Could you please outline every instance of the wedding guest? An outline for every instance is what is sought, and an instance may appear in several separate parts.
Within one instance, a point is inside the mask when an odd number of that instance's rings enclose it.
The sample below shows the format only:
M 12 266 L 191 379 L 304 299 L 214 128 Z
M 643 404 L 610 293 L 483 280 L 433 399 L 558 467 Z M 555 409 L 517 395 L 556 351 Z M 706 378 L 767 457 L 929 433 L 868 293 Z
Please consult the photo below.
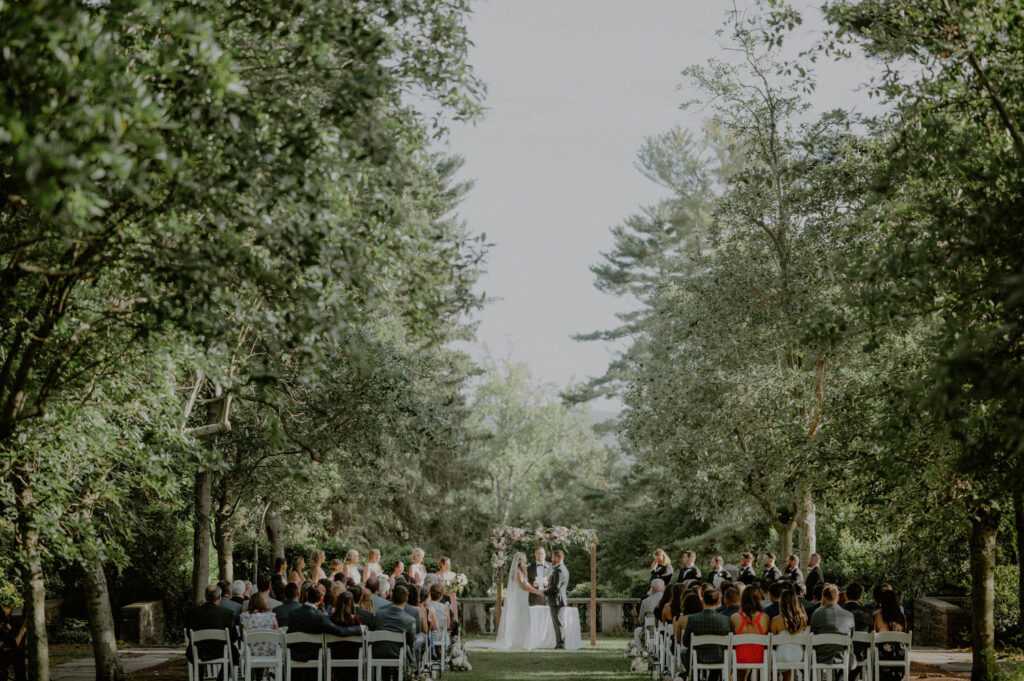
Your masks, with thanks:
M 681 572 L 677 581 L 684 582 L 691 580 L 701 580 L 701 572 L 695 563 L 696 554 L 690 550 L 683 551 L 681 562 L 682 566 Z
M 442 645 L 442 641 L 446 643 L 450 640 L 449 630 L 451 626 L 448 606 L 442 602 L 443 590 L 440 584 L 434 583 L 428 588 L 429 598 L 427 605 L 430 610 L 432 619 L 431 629 L 438 632 L 434 636 L 433 641 L 433 645 L 438 646 Z
M 376 607 L 373 600 L 373 595 L 367 587 L 363 586 L 361 587 L 355 587 L 361 589 L 362 595 L 359 606 L 364 609 L 376 613 Z
M 305 567 L 305 560 L 301 555 L 297 555 L 292 558 L 288 581 L 301 587 L 302 583 L 306 580 L 303 571 Z
M 810 619 L 810 626 L 812 634 L 837 634 L 852 635 L 855 629 L 855 622 L 852 614 L 838 606 L 838 588 L 832 584 L 825 583 L 817 586 L 822 587 L 821 596 L 821 604 L 814 612 Z M 837 662 L 842 660 L 842 653 L 846 650 L 846 646 L 836 646 L 824 645 L 816 647 L 815 652 L 818 662 Z
M 773 553 L 769 552 L 765 554 L 763 564 L 765 568 L 762 574 L 762 579 L 774 582 L 782 578 L 782 572 L 775 564 L 776 557 Z
M 773 635 L 782 633 L 797 634 L 803 632 L 808 627 L 808 618 L 797 597 L 795 590 L 784 590 L 779 600 L 779 614 L 771 620 L 770 630 Z M 775 647 L 774 654 L 775 658 L 781 662 L 800 662 L 804 660 L 804 647 L 796 644 L 782 644 Z M 790 681 L 792 672 L 784 672 L 784 681 Z
M 665 590 L 661 593 L 661 597 L 655 607 L 654 614 L 656 621 L 660 622 L 664 621 L 664 614 L 671 601 L 673 589 L 677 585 L 682 589 L 682 585 L 677 583 L 666 586 Z
M 287 582 L 287 560 L 283 557 L 279 556 L 274 559 L 273 572 L 271 576 L 271 587 L 275 598 L 279 601 L 283 599 L 283 593 L 285 585 Z
M 722 556 L 716 556 L 711 559 L 711 570 L 708 576 L 708 580 L 719 590 L 722 584 L 727 581 L 731 581 L 731 575 L 723 568 L 724 560 Z
M 204 592 L 204 603 L 191 609 L 186 613 L 185 622 L 185 628 L 192 631 L 215 630 L 221 630 L 228 629 L 231 642 L 230 646 L 233 661 L 238 662 L 238 650 L 234 644 L 237 640 L 236 619 L 232 611 L 222 606 L 222 587 L 215 584 L 207 586 Z M 224 654 L 224 643 L 219 641 L 202 641 L 195 644 L 200 660 L 219 658 Z M 185 655 L 190 663 L 192 660 L 192 646 L 187 646 Z
M 363 597 L 363 587 L 353 585 L 346 587 L 346 591 L 353 596 L 354 609 L 355 613 L 370 630 L 374 630 L 375 626 L 375 613 L 371 610 L 364 609 L 361 605 L 361 601 Z
M 753 558 L 752 554 L 748 552 L 745 552 L 741 554 L 739 562 L 740 564 L 740 570 L 739 581 L 745 585 L 749 585 L 755 582 L 757 578 L 752 564 Z
M 760 590 L 755 587 L 750 587 L 744 590 L 741 599 L 740 611 L 730 617 L 730 623 L 734 634 L 767 634 L 770 628 L 770 622 L 768 617 L 760 608 Z M 737 663 L 758 664 L 763 662 L 764 656 L 764 647 L 756 644 L 735 645 L 735 655 Z M 749 674 L 744 674 L 744 681 L 748 678 Z
M 231 584 L 231 591 L 232 595 L 231 600 L 240 606 L 239 611 L 241 613 L 241 607 L 246 599 L 246 583 L 242 580 L 234 580 Z
M 651 567 L 651 581 L 658 579 L 662 580 L 665 586 L 670 585 L 673 574 L 673 569 L 670 558 L 662 548 L 657 548 L 653 555 L 653 561 Z
M 681 642 L 682 634 L 686 627 L 689 617 L 703 610 L 703 605 L 700 595 L 693 593 L 689 593 L 683 600 L 679 614 L 674 616 L 672 620 L 673 624 L 673 630 L 674 640 L 678 646 Z
M 266 597 L 259 592 L 248 599 L 248 608 L 241 616 L 240 621 L 242 631 L 277 630 L 279 625 L 274 613 L 270 609 Z M 273 642 L 249 643 L 250 653 L 254 656 L 263 657 L 276 656 L 278 652 L 278 644 Z
M 651 583 L 650 594 L 641 601 L 638 617 L 638 622 L 642 627 L 647 617 L 653 616 L 655 609 L 660 601 L 666 588 L 665 582 L 660 579 L 654 579 Z
M 411 563 L 408 572 L 411 579 L 412 583 L 419 585 L 423 585 L 427 574 L 426 566 L 422 563 L 425 555 L 423 549 L 418 547 L 413 549 L 411 556 Z
M 718 613 L 728 618 L 740 611 L 741 595 L 741 589 L 744 585 L 741 583 L 737 585 L 731 585 L 722 591 L 722 597 L 723 603 L 718 609 Z
M 359 551 L 352 549 L 347 552 L 344 568 L 344 573 L 346 577 L 352 580 L 353 584 L 357 585 L 363 583 L 362 574 L 363 570 L 358 563 L 359 559 Z
M 243 593 L 243 604 L 254 592 L 253 586 L 252 582 L 248 580 L 244 580 L 244 585 L 245 589 Z
M 384 574 L 380 564 L 381 552 L 379 549 L 370 549 L 368 557 L 368 562 L 363 571 L 363 582 L 365 583 L 369 578 L 374 577 L 379 579 Z
M 820 555 L 816 553 L 812 553 L 809 558 L 808 563 L 808 573 L 805 580 L 806 590 L 807 594 L 813 594 L 816 585 L 825 582 L 820 564 L 821 560 Z
M 439 562 L 438 576 L 441 580 L 441 584 L 445 589 L 445 597 L 449 604 L 451 614 L 452 626 L 453 631 L 457 630 L 458 621 L 457 600 L 456 593 L 449 587 L 456 574 L 452 570 L 450 557 L 440 557 Z
M 321 566 L 325 560 L 325 554 L 323 550 L 318 549 L 313 551 L 310 557 L 310 579 L 314 582 L 318 583 L 327 577 Z
M 308 590 L 306 603 L 292 613 L 289 622 L 289 633 L 327 634 L 343 637 L 362 635 L 362 630 L 358 625 L 340 626 L 318 609 L 324 595 L 321 586 L 317 584 Z M 288 646 L 293 659 L 302 662 L 316 659 L 320 653 L 320 645 L 315 643 L 293 643 Z M 316 672 L 311 669 L 294 669 L 289 672 L 290 680 L 299 681 L 306 678 L 311 678 Z M 308 672 L 301 676 L 296 672 Z
M 340 586 L 336 586 L 339 592 L 336 597 L 336 605 L 331 616 L 331 621 L 341 627 L 348 627 L 364 625 L 365 623 L 357 613 L 354 598 L 352 593 Z M 328 644 L 332 659 L 340 659 L 353 660 L 358 659 L 362 644 L 358 642 L 333 642 Z M 358 668 L 339 668 L 333 670 L 331 681 L 351 681 L 358 678 Z
M 407 587 L 408 591 L 407 603 L 405 607 L 406 612 L 415 618 L 417 622 L 417 635 L 429 631 L 428 618 L 428 614 L 425 607 L 420 604 L 420 591 L 418 587 L 412 588 Z
M 260 576 L 257 581 L 257 593 L 262 594 L 267 601 L 268 605 L 268 610 L 272 611 L 283 602 L 270 596 L 271 588 L 271 579 L 268 577 Z M 247 612 L 251 598 L 242 603 L 243 612 Z
M 231 612 L 234 624 L 238 624 L 242 609 L 241 602 L 232 601 L 232 583 L 223 580 L 218 582 L 218 586 L 221 590 L 222 596 L 219 601 L 219 607 L 227 610 Z
M 392 570 L 390 576 L 390 581 L 394 584 L 395 580 L 400 576 L 405 577 L 405 565 L 401 560 L 397 560 L 393 562 Z
M 322 601 L 321 610 L 329 616 L 332 614 L 335 603 L 331 595 L 332 593 L 334 584 L 331 580 L 324 578 L 317 583 L 324 590 L 324 597 Z
M 681 643 L 685 651 L 689 651 L 692 636 L 713 635 L 728 635 L 732 632 L 729 618 L 716 611 L 721 597 L 718 589 L 704 589 L 702 596 L 703 606 L 702 610 L 687 617 Z M 724 656 L 724 646 L 714 646 L 706 645 L 698 648 L 696 652 L 697 661 L 702 664 L 721 664 Z M 721 676 L 720 672 L 710 672 L 707 681 L 717 681 Z M 683 655 L 684 665 L 688 665 L 690 661 L 690 654 Z
M 294 583 L 289 582 L 284 589 L 284 602 L 273 610 L 275 616 L 280 627 L 288 627 L 291 613 L 301 606 L 298 599 L 299 593 L 299 587 Z
M 400 584 L 394 591 L 392 597 L 392 602 L 378 610 L 375 614 L 377 631 L 391 631 L 405 634 L 405 644 L 411 651 L 416 652 L 415 620 L 404 610 L 408 597 L 408 589 Z M 398 658 L 403 644 L 388 642 L 373 643 L 372 653 L 375 658 L 394 659 Z M 419 661 L 414 659 L 414 666 Z
M 388 600 L 380 595 L 380 582 L 375 576 L 365 582 L 365 587 L 370 593 L 374 611 L 379 611 L 381 607 L 390 603 Z
M 787 559 L 784 577 L 791 582 L 803 582 L 804 580 L 803 574 L 799 568 L 799 558 L 794 554 L 790 554 Z
M 907 621 L 896 593 L 891 588 L 881 591 L 878 598 L 880 607 L 873 617 L 873 627 L 875 632 L 907 632 Z M 878 645 L 878 654 L 880 660 L 903 660 L 905 655 L 905 645 L 888 643 Z M 897 681 L 902 678 L 902 670 L 898 668 L 882 668 L 880 681 Z
M 330 560 L 327 572 L 329 579 L 336 582 L 344 582 L 345 578 L 343 571 L 344 563 L 341 559 L 334 558 Z
M 682 613 L 683 602 L 685 598 L 687 589 L 686 586 L 680 583 L 675 583 L 668 586 L 669 594 L 669 598 L 667 603 L 662 609 L 661 619 L 666 622 L 671 622 Z
M 20 627 L 15 629 L 12 618 L 12 606 L 5 602 L 0 609 L 0 679 L 7 680 L 9 668 L 13 671 L 14 681 L 26 681 L 26 646 L 27 618 L 23 617 Z
M 810 607 L 806 609 L 808 617 L 812 617 L 814 612 L 821 607 L 824 587 L 824 583 L 817 583 L 812 594 Z
M 863 587 L 857 583 L 850 583 L 845 590 L 846 602 L 840 606 L 853 614 L 855 623 L 855 632 L 869 632 L 873 630 L 873 610 L 869 607 L 862 607 L 859 602 L 863 595 Z M 854 654 L 859 661 L 866 661 L 869 650 L 869 644 L 856 641 L 853 645 Z M 860 667 L 850 672 L 850 681 L 855 681 L 859 675 Z
M 783 582 L 773 582 L 768 588 L 768 592 L 770 604 L 764 608 L 765 614 L 770 618 L 774 618 L 780 614 L 780 607 L 778 602 L 783 592 Z

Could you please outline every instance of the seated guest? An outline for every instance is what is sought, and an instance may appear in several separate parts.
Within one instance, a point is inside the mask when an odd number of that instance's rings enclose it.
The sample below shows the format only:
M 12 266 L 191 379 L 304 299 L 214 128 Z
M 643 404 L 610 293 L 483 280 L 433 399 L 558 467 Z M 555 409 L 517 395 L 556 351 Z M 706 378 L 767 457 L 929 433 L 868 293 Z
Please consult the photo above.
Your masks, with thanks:
M 740 608 L 742 582 L 738 585 L 732 585 L 724 589 L 722 593 L 723 603 L 716 611 L 727 618 L 739 612 Z
M 641 601 L 638 616 L 638 622 L 642 628 L 647 617 L 653 616 L 656 608 L 661 599 L 666 588 L 665 582 L 660 579 L 652 579 L 649 595 Z
M 339 589 L 334 610 L 330 617 L 332 622 L 341 627 L 361 626 L 365 624 L 355 610 L 355 601 L 352 593 L 340 587 L 334 587 Z M 340 659 L 353 660 L 357 659 L 362 646 L 361 642 L 334 642 L 328 644 L 333 659 Z M 332 680 L 337 681 L 350 681 L 358 678 L 358 669 L 352 668 L 333 669 Z
M 345 589 L 352 594 L 355 605 L 354 610 L 355 614 L 362 620 L 362 624 L 374 631 L 375 625 L 375 613 L 371 610 L 364 609 L 359 603 L 363 597 L 363 587 L 357 586 L 350 586 Z
M 392 602 L 377 610 L 375 614 L 377 631 L 389 631 L 402 633 L 405 637 L 405 645 L 413 655 L 415 649 L 416 637 L 415 633 L 416 621 L 404 610 L 408 597 L 408 590 L 405 586 L 399 585 L 392 594 Z M 373 655 L 380 658 L 397 659 L 402 648 L 402 644 L 387 642 L 373 643 Z M 412 659 L 415 667 L 418 660 Z
M 333 607 L 333 603 L 329 598 L 329 594 L 330 594 L 334 584 L 331 580 L 325 578 L 316 583 L 324 590 L 324 597 L 321 610 L 325 612 L 329 615 L 331 614 Z
M 442 602 L 443 592 L 441 585 L 435 583 L 430 585 L 428 589 L 429 600 L 427 604 L 431 614 L 431 621 L 430 623 L 431 631 L 439 632 L 433 635 L 434 646 L 438 646 L 451 639 L 448 633 L 450 626 L 449 607 Z
M 242 610 L 241 601 L 235 601 L 232 597 L 232 583 L 223 580 L 217 583 L 222 593 L 222 597 L 219 602 L 219 606 L 224 609 L 229 610 L 232 614 L 234 623 L 238 624 Z
M 299 587 L 294 583 L 289 582 L 284 589 L 284 602 L 273 610 L 275 616 L 280 627 L 288 627 L 289 623 L 290 615 L 302 605 L 298 602 L 299 591 Z
M 780 611 L 778 603 L 783 591 L 783 582 L 772 582 L 768 588 L 768 592 L 770 604 L 764 608 L 765 614 L 771 619 L 779 615 Z
M 813 593 L 810 607 L 806 608 L 809 617 L 813 616 L 814 611 L 820 607 L 822 603 L 822 596 L 824 587 L 824 583 L 818 583 L 815 587 Z
M 673 573 L 673 569 L 670 558 L 663 549 L 659 548 L 654 552 L 650 575 L 651 583 L 656 579 L 662 580 L 664 586 L 671 583 Z
M 672 597 L 672 587 L 676 587 L 675 583 L 671 585 L 668 585 L 662 593 L 657 605 L 656 606 L 654 612 L 654 616 L 657 622 L 663 621 L 663 616 L 666 606 L 668 606 Z
M 700 596 L 696 593 L 688 593 L 683 600 L 681 611 L 679 615 L 673 617 L 673 631 L 674 639 L 677 644 L 681 643 L 682 634 L 685 629 L 689 616 L 693 615 L 703 610 L 703 604 Z
M 855 622 L 852 614 L 837 605 L 839 591 L 835 585 L 826 583 L 822 585 L 821 604 L 814 612 L 810 619 L 810 626 L 812 634 L 839 634 L 852 635 L 855 629 Z M 842 660 L 842 652 L 846 650 L 846 646 L 826 646 L 815 647 L 817 662 L 837 662 Z
M 801 605 L 808 614 L 808 618 L 810 615 L 809 608 L 813 607 L 813 601 L 807 597 L 806 588 L 804 584 L 799 582 L 793 583 L 793 588 Z
M 740 568 L 739 581 L 748 586 L 756 581 L 757 579 L 752 562 L 753 562 L 753 555 L 747 551 L 741 554 L 739 562 Z
M 262 593 L 267 600 L 269 610 L 272 611 L 277 607 L 282 604 L 282 601 L 272 596 L 272 587 L 271 578 L 262 576 L 257 579 L 257 593 Z M 248 606 L 248 602 L 243 605 L 243 610 L 247 610 Z
M 784 575 L 785 579 L 791 582 L 803 582 L 804 580 L 803 574 L 799 568 L 799 558 L 794 554 L 790 554 L 787 559 L 786 568 Z
M 232 595 L 231 600 L 240 606 L 243 605 L 246 599 L 246 582 L 242 580 L 234 580 L 231 584 Z
M 377 577 L 372 577 L 365 582 L 365 588 L 370 592 L 373 605 L 373 609 L 375 612 L 380 610 L 380 608 L 391 603 L 387 599 L 380 595 L 380 582 Z
M 860 606 L 859 601 L 863 594 L 863 589 L 859 583 L 850 583 L 845 590 L 846 602 L 840 606 L 853 614 L 855 623 L 855 632 L 869 632 L 873 630 L 873 610 Z M 853 646 L 854 654 L 859 661 L 866 661 L 869 650 L 869 643 L 854 642 Z M 861 671 L 859 667 L 850 672 L 850 681 L 855 681 Z
M 873 615 L 873 627 L 875 632 L 907 632 L 907 621 L 897 596 L 891 587 L 879 593 L 879 610 Z M 901 644 L 891 644 L 887 643 L 878 645 L 878 655 L 881 660 L 903 660 L 905 655 L 905 647 Z M 880 681 L 897 681 L 902 678 L 902 668 L 882 668 Z
M 315 585 L 307 592 L 306 602 L 292 613 L 289 622 L 289 633 L 328 634 L 345 637 L 350 636 L 361 636 L 362 630 L 359 625 L 341 626 L 331 621 L 329 617 L 318 609 L 324 595 L 320 585 Z M 320 646 L 313 643 L 295 643 L 288 646 L 293 659 L 302 662 L 312 660 L 317 658 Z M 295 669 L 290 672 L 291 679 L 295 679 L 297 672 L 308 672 L 311 676 L 315 674 L 315 670 L 309 669 Z
M 241 616 L 240 624 L 243 631 L 277 630 L 279 626 L 274 613 L 270 611 L 266 597 L 261 593 L 257 593 L 248 600 L 247 610 Z M 255 656 L 262 657 L 276 656 L 278 651 L 278 644 L 273 642 L 249 643 L 250 653 Z
M 768 616 L 760 609 L 760 592 L 758 588 L 752 586 L 744 590 L 741 599 L 740 611 L 730 617 L 730 623 L 734 634 L 765 634 L 769 632 L 770 624 Z M 764 647 L 756 644 L 735 645 L 735 658 L 738 663 L 758 664 L 764 661 Z M 743 675 L 745 679 L 750 675 Z
M 807 628 L 808 620 L 806 613 L 799 601 L 795 591 L 786 589 L 781 593 L 779 601 L 779 614 L 771 620 L 771 634 L 778 634 L 783 633 L 796 634 L 801 633 Z M 804 662 L 804 646 L 793 644 L 781 644 L 776 647 L 774 652 L 775 658 L 781 662 Z M 784 681 L 790 681 L 792 672 L 784 672 Z
M 775 554 L 769 552 L 765 554 L 763 563 L 765 568 L 762 574 L 762 579 L 772 582 L 776 581 L 782 578 L 782 571 L 775 565 L 776 559 Z
M 687 617 L 681 644 L 686 651 L 690 649 L 691 640 L 694 635 L 728 635 L 732 632 L 729 618 L 716 612 L 720 597 L 719 592 L 714 588 L 703 590 L 703 606 L 702 610 Z M 704 664 L 719 664 L 723 661 L 724 647 L 707 645 L 699 647 L 696 651 L 697 662 Z M 712 673 L 707 681 L 716 681 L 721 674 L 717 671 Z M 688 665 L 690 660 L 690 654 L 683 655 L 684 665 Z
M 682 613 L 683 601 L 686 595 L 687 587 L 681 583 L 670 584 L 668 591 L 669 595 L 668 603 L 664 606 L 661 616 L 662 621 L 668 622 L 672 622 Z
M 374 603 L 373 595 L 367 587 L 363 586 L 357 588 L 360 588 L 362 592 L 362 596 L 358 606 L 364 609 L 373 612 L 377 610 L 376 606 Z
M 393 583 L 396 578 L 400 576 L 404 576 L 405 568 L 404 563 L 400 560 L 395 560 L 393 564 L 390 576 L 390 579 Z
M 422 607 L 420 603 L 420 588 L 413 585 L 406 587 L 408 592 L 407 601 L 404 607 L 405 612 L 413 617 L 416 623 L 416 637 L 414 646 L 417 658 L 422 658 L 422 656 L 427 644 L 427 633 L 430 630 L 428 621 L 429 615 L 425 607 Z
M 234 643 L 237 639 L 237 631 L 235 625 L 235 618 L 232 611 L 222 606 L 222 591 L 220 585 L 209 585 L 204 592 L 205 603 L 191 609 L 186 613 L 185 622 L 185 628 L 192 631 L 215 630 L 228 630 L 231 643 L 230 647 L 233 660 L 237 663 L 238 653 Z M 204 641 L 196 644 L 200 660 L 220 658 L 224 653 L 224 643 L 216 641 Z M 190 645 L 187 649 L 187 660 L 192 661 L 192 648 Z
M 8 680 L 8 670 L 13 671 L 14 681 L 26 681 L 26 648 L 27 618 L 23 617 L 20 626 L 16 626 L 12 618 L 12 606 L 8 601 L 0 605 L 0 679 Z
M 687 550 L 683 552 L 681 562 L 681 571 L 677 581 L 684 582 L 690 580 L 701 580 L 701 570 L 695 565 L 696 554 L 691 550 Z

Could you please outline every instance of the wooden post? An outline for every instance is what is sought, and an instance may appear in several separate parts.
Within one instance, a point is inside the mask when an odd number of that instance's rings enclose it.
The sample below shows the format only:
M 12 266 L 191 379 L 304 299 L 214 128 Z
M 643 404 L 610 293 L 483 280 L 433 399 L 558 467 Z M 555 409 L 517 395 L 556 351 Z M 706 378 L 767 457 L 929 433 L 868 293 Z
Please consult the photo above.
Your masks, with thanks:
M 596 591 L 597 581 L 596 548 L 597 544 L 595 540 L 590 547 L 590 580 L 591 584 L 590 591 L 589 617 L 590 627 L 590 641 L 592 646 L 596 646 L 596 633 L 597 629 L 596 614 L 596 601 L 597 595 Z
M 494 626 L 495 632 L 497 632 L 502 613 L 502 591 L 503 571 L 503 567 L 499 567 L 498 572 L 496 606 Z

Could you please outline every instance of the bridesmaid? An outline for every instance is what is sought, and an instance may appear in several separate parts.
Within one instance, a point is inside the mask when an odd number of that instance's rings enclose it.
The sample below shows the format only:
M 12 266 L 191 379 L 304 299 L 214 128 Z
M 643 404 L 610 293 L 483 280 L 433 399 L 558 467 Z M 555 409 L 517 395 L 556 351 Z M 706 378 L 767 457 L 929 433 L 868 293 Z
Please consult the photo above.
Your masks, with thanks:
M 300 587 L 301 587 L 305 579 L 303 572 L 305 565 L 305 560 L 301 555 L 297 555 L 292 558 L 291 569 L 289 576 L 289 582 L 293 583 Z
M 667 554 L 663 549 L 659 548 L 655 550 L 653 557 L 654 559 L 651 566 L 651 581 L 658 579 L 662 579 L 666 586 L 670 584 L 673 574 L 673 569 L 670 559 Z
M 362 571 L 358 565 L 359 557 L 359 552 L 353 549 L 348 551 L 344 568 L 344 573 L 345 577 L 352 580 L 353 584 L 358 585 L 362 583 Z
M 380 578 L 383 573 L 380 563 L 381 555 L 381 551 L 378 549 L 372 549 L 369 551 L 368 562 L 363 571 L 363 584 L 371 578 Z
M 413 549 L 411 556 L 412 561 L 408 569 L 409 575 L 415 585 L 423 585 L 427 573 L 426 566 L 422 563 L 425 555 L 423 549 L 418 547 Z
M 317 583 L 326 578 L 326 575 L 321 567 L 325 559 L 325 554 L 323 550 L 317 549 L 311 555 L 310 559 L 311 569 L 310 578 L 313 582 Z

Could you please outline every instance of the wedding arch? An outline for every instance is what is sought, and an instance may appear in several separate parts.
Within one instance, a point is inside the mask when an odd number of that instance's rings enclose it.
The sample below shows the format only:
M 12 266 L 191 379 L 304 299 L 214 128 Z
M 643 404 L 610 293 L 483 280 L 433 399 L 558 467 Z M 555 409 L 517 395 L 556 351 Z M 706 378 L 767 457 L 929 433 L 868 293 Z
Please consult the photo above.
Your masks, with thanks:
M 504 526 L 492 530 L 490 539 L 493 550 L 492 565 L 497 571 L 497 583 L 495 621 L 495 631 L 501 619 L 502 601 L 502 588 L 504 581 L 504 569 L 507 562 L 509 549 L 529 549 L 540 545 L 585 546 L 590 550 L 590 599 L 588 615 L 591 645 L 596 647 L 596 556 L 597 536 L 595 530 L 560 526 L 532 530 L 520 527 Z

